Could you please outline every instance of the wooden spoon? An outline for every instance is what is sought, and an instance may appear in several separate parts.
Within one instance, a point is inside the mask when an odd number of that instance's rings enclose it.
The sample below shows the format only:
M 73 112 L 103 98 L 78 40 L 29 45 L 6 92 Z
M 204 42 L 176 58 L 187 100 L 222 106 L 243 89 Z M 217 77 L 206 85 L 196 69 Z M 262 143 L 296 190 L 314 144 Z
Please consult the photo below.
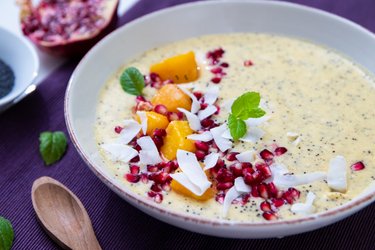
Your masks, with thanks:
M 60 246 L 66 249 L 70 249 L 79 250 L 83 249 L 92 250 L 102 250 L 97 240 L 89 217 L 83 205 L 80 201 L 69 189 L 59 182 L 49 177 L 42 177 L 34 181 L 32 188 L 32 201 L 34 209 L 41 224 L 52 239 L 56 241 Z

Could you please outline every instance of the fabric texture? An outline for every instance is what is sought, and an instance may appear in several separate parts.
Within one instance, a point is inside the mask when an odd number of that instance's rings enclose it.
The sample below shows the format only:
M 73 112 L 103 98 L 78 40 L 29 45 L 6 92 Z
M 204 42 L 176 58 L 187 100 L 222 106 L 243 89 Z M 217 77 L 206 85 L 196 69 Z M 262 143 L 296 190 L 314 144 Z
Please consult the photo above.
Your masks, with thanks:
M 167 249 L 288 249 L 292 248 L 315 249 L 374 249 L 375 204 L 371 205 L 354 215 L 340 222 L 312 232 L 278 239 L 254 240 L 240 240 L 217 238 L 193 233 L 164 223 L 145 214 L 124 201 L 102 183 L 87 167 L 70 142 L 65 157 L 55 165 L 48 167 L 44 166 L 38 151 L 38 139 L 40 132 L 48 130 L 54 131 L 61 130 L 67 134 L 63 113 L 64 95 L 69 78 L 79 60 L 73 60 L 63 65 L 46 78 L 34 93 L 15 106 L 0 115 L 0 214 L 12 222 L 15 232 L 15 238 L 13 249 L 60 249 L 57 245 L 50 239 L 38 223 L 31 202 L 31 187 L 34 180 L 45 175 L 57 179 L 71 189 L 81 200 L 90 215 L 97 237 L 103 249 L 150 249 L 154 248 Z M 322 9 L 348 18 L 375 32 L 375 0 L 349 0 L 341 1 L 319 0 L 295 0 L 289 1 Z M 120 18 L 120 26 L 138 17 L 159 9 L 187 2 L 182 0 L 142 0 Z

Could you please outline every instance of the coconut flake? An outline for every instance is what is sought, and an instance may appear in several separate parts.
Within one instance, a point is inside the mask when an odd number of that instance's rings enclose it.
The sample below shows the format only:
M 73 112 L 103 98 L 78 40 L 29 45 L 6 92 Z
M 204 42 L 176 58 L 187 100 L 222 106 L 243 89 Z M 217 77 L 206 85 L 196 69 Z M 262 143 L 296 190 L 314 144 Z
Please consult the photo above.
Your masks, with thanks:
M 247 150 L 249 151 L 245 151 L 240 153 L 235 156 L 239 162 L 250 162 L 254 160 L 255 152 L 254 150 Z
M 148 119 L 145 111 L 138 111 L 135 113 L 139 116 L 141 123 L 142 130 L 144 135 L 147 133 L 147 125 Z
M 287 132 L 287 134 L 286 134 L 289 141 L 292 142 L 296 140 L 299 136 L 299 134 L 295 132 Z
M 203 120 L 214 114 L 216 111 L 217 113 L 217 107 L 213 105 L 210 105 L 208 106 L 203 110 L 198 111 L 198 118 L 201 120 Z
M 138 151 L 129 146 L 121 144 L 116 143 L 112 143 L 110 144 L 104 144 L 100 146 L 105 150 L 105 151 L 109 153 L 110 157 L 111 160 L 116 161 L 120 161 L 126 163 L 130 161 L 133 158 L 138 155 Z
M 216 144 L 220 150 L 220 151 L 224 152 L 230 148 L 232 147 L 232 142 L 228 139 L 223 137 L 222 134 L 227 130 L 227 126 L 225 123 L 217 127 L 211 129 L 210 131 Z
M 310 192 L 307 195 L 305 203 L 296 203 L 291 206 L 291 211 L 294 213 L 306 215 L 310 214 L 314 212 L 315 208 L 313 205 L 314 199 L 315 201 L 316 196 L 314 193 Z
M 217 153 L 211 152 L 213 153 L 208 154 L 204 159 L 204 166 L 205 164 L 204 170 L 207 170 L 214 167 L 216 165 L 219 158 L 219 154 Z
M 326 180 L 327 176 L 325 172 L 313 172 L 315 173 L 310 173 L 298 175 L 290 174 L 278 175 L 274 176 L 273 183 L 279 188 L 285 188 L 308 184 L 317 181 Z
M 213 138 L 213 137 L 210 131 L 205 131 L 205 132 L 198 134 L 192 134 L 187 136 L 188 139 L 196 141 L 200 141 L 207 142 L 212 140 Z
M 339 192 L 345 193 L 347 189 L 347 166 L 345 158 L 342 156 L 336 156 L 335 158 L 331 159 L 327 175 L 327 178 L 328 186 L 332 189 Z
M 251 187 L 245 183 L 243 177 L 237 177 L 234 181 L 234 185 L 237 191 L 241 193 L 247 193 L 251 192 Z
M 250 127 L 249 129 L 248 127 L 247 133 L 241 138 L 239 140 L 247 142 L 251 142 L 254 143 L 258 141 L 265 133 L 262 129 L 255 127 Z
M 210 105 L 214 104 L 216 101 L 219 95 L 219 87 L 216 85 L 210 85 L 207 89 L 204 95 L 204 102 Z
M 130 119 L 124 121 L 124 127 L 121 131 L 118 139 L 117 140 L 118 143 L 127 144 L 138 134 L 142 127 L 141 126 L 137 121 Z
M 235 186 L 234 186 L 230 188 L 225 195 L 224 201 L 223 204 L 223 208 L 222 212 L 224 217 L 226 217 L 230 206 L 233 201 L 234 200 L 240 196 L 242 194 L 236 190 Z
M 181 108 L 177 108 L 180 112 L 184 113 L 187 118 L 189 125 L 192 130 L 197 131 L 201 129 L 201 124 L 199 119 L 197 115 L 193 114 L 193 113 L 188 111 L 185 109 Z
M 151 138 L 150 136 L 145 136 L 143 137 L 142 137 L 137 140 L 137 144 L 141 147 L 139 154 L 140 159 L 140 163 L 144 165 L 153 165 L 162 162 L 159 152 L 154 142 Z
M 211 186 L 211 182 L 209 182 L 206 175 L 200 165 L 194 153 L 182 150 L 177 150 L 177 161 L 182 172 L 174 174 L 170 174 L 170 176 L 192 192 L 197 195 L 200 196 Z
M 258 126 L 262 124 L 270 119 L 270 116 L 262 116 L 264 117 L 256 118 L 248 118 L 245 122 L 248 127 L 254 127 Z
M 190 112 L 194 114 L 198 112 L 199 111 L 201 106 L 199 101 L 197 100 L 196 96 L 187 89 L 182 86 L 177 85 L 182 91 L 192 99 L 192 104 Z

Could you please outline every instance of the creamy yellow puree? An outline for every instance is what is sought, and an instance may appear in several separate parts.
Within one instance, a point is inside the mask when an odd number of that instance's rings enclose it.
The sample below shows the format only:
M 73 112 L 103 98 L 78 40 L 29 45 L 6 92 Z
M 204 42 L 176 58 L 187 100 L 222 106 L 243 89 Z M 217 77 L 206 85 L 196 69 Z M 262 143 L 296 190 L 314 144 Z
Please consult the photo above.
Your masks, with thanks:
M 117 125 L 121 125 L 122 121 L 131 117 L 131 108 L 135 102 L 135 97 L 127 94 L 121 89 L 118 78 L 125 67 L 135 66 L 143 73 L 148 73 L 149 66 L 166 58 L 192 50 L 196 53 L 197 58 L 203 58 L 206 52 L 220 47 L 226 50 L 222 61 L 228 62 L 230 66 L 226 69 L 227 75 L 220 83 L 220 104 L 224 100 L 237 97 L 247 91 L 255 91 L 260 93 L 271 119 L 261 127 L 267 134 L 257 143 L 236 143 L 236 151 L 252 149 L 260 150 L 274 143 L 287 148 L 288 152 L 276 160 L 287 166 L 290 171 L 299 174 L 328 170 L 329 160 L 338 155 L 343 155 L 349 164 L 362 160 L 366 166 L 364 170 L 355 172 L 348 170 L 348 191 L 344 194 L 332 192 L 324 181 L 297 187 L 301 192 L 300 202 L 304 202 L 308 191 L 314 192 L 317 196 L 314 204 L 318 213 L 348 202 L 364 190 L 375 178 L 374 144 L 375 140 L 375 101 L 374 78 L 356 64 L 332 50 L 308 42 L 286 37 L 262 34 L 227 34 L 205 36 L 182 41 L 155 48 L 126 63 L 104 86 L 97 106 L 96 137 L 98 145 L 111 142 L 118 136 L 112 130 Z M 199 202 L 172 192 L 163 194 L 164 199 L 160 206 L 169 207 L 175 211 L 183 211 L 208 218 L 222 218 L 222 206 L 213 199 L 206 202 Z M 226 219 L 240 221 L 264 221 L 259 210 L 259 203 L 264 200 L 251 198 L 247 206 L 232 205 Z M 128 188 L 144 197 L 151 184 L 146 185 L 142 183 L 130 184 L 122 177 L 128 170 L 128 165 L 120 163 L 112 163 L 103 153 L 103 160 L 116 177 L 123 182 L 124 188 Z M 291 213 L 289 205 L 284 205 L 278 213 L 280 220 L 301 216 Z M 202 64 L 202 72 L 197 84 L 206 85 L 213 76 Z M 302 141 L 298 146 L 293 145 L 286 136 L 287 132 L 296 132 L 301 135 Z M 229 115 L 222 109 L 219 120 L 223 121 Z M 255 64 L 250 67 L 244 67 L 243 62 L 249 59 Z M 153 90 L 145 90 L 151 95 Z

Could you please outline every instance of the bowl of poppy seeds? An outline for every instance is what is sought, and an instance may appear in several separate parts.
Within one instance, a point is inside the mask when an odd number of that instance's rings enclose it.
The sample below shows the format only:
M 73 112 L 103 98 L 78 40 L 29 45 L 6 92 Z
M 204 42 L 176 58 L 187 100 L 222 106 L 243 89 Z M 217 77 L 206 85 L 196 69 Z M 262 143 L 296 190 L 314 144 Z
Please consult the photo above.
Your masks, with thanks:
M 33 84 L 39 69 L 39 59 L 33 46 L 25 38 L 18 36 L 7 30 L 0 28 L 0 106 L 0 111 L 4 110 L 17 102 L 29 86 Z

